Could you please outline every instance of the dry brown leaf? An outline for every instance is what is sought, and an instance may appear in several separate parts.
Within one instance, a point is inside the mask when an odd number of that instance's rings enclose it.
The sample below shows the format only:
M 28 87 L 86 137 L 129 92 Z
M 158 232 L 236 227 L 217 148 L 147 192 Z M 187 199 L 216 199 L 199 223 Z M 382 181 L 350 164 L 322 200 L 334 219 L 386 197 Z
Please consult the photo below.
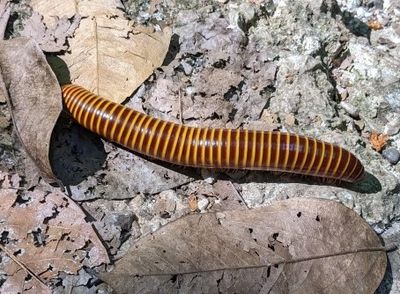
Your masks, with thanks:
M 5 32 L 10 15 L 11 11 L 11 9 L 10 4 L 8 0 L 0 0 L 0 40 L 4 39 Z M 3 86 L 2 87 L 3 83 L 1 76 L 0 77 L 0 103 L 5 103 L 7 100 L 7 95 Z
M 5 87 L 4 82 L 1 75 L 1 70 L 0 73 L 0 103 L 6 103 L 7 101 L 8 96 L 6 92 L 6 88 Z
M 198 200 L 197 196 L 196 196 L 192 194 L 188 198 L 188 203 L 189 209 L 193 212 L 197 210 L 198 208 Z
M 43 15 L 46 23 L 50 23 L 55 15 L 61 18 L 66 15 L 69 19 L 77 13 L 83 17 L 74 37 L 69 41 L 70 49 L 62 58 L 68 66 L 72 82 L 85 87 L 102 96 L 111 97 L 117 102 L 121 102 L 127 97 L 150 76 L 154 69 L 161 65 L 168 51 L 171 34 L 171 30 L 165 27 L 164 32 L 155 32 L 137 27 L 133 27 L 131 22 L 124 18 L 123 12 L 116 7 L 116 0 L 95 0 L 91 1 L 61 0 L 54 1 L 40 0 L 32 0 L 31 5 L 33 9 Z
M 369 21 L 368 22 L 368 27 L 373 30 L 379 30 L 383 29 L 383 24 L 381 23 L 377 20 L 371 20 Z
M 386 254 L 378 237 L 368 224 L 353 211 L 334 201 L 301 198 L 276 202 L 270 206 L 258 209 L 190 215 L 167 225 L 153 234 L 144 237 L 134 244 L 127 255 L 117 262 L 114 269 L 101 277 L 112 286 L 117 293 L 157 293 L 157 291 L 179 293 L 352 293 L 372 293 L 378 287 L 386 268 Z
M 0 0 L 0 39 L 2 40 L 4 37 L 5 32 L 6 28 L 10 15 L 11 12 L 10 1 L 6 0 Z
M 375 132 L 372 132 L 369 139 L 372 146 L 372 148 L 378 152 L 380 152 L 386 144 L 388 140 L 388 135 L 384 134 L 379 134 Z
M 33 38 L 38 44 L 43 51 L 48 52 L 59 52 L 63 50 L 67 50 L 68 48 L 66 40 L 67 37 L 71 37 L 78 26 L 81 19 L 79 16 L 75 17 L 71 20 L 66 17 L 60 18 L 62 19 L 55 18 L 57 21 L 55 25 L 51 28 L 47 28 L 43 21 L 43 17 L 35 11 L 31 17 L 24 22 L 24 27 L 20 34 L 22 36 Z
M 206 93 L 207 96 L 211 96 L 215 95 L 222 96 L 226 93 L 233 87 L 238 87 L 239 84 L 243 79 L 239 73 L 224 69 L 216 68 L 206 68 L 196 77 L 197 85 L 199 91 Z
M 43 174 L 49 181 L 55 179 L 51 167 L 48 155 L 49 155 L 50 141 L 53 128 L 62 110 L 61 91 L 55 76 L 48 64 L 43 53 L 38 46 L 33 40 L 25 38 L 14 39 L 0 42 L 0 66 L 5 86 L 8 92 L 15 130 L 20 138 L 28 154 L 34 161 Z
M 22 264 L 42 280 L 47 281 L 56 276 L 61 271 L 72 274 L 76 274 L 78 270 L 84 266 L 94 267 L 109 262 L 107 252 L 91 226 L 85 222 L 85 215 L 77 205 L 60 192 L 45 191 L 37 189 L 30 191 L 23 191 L 20 187 L 20 179 L 18 175 L 11 175 L 0 172 L 0 232 L 4 246 L 18 260 L 18 264 L 6 256 L 2 262 L 8 278 L 0 288 L 1 293 L 15 293 L 30 290 L 34 293 L 39 293 L 34 279 L 26 280 L 27 274 L 19 265 Z

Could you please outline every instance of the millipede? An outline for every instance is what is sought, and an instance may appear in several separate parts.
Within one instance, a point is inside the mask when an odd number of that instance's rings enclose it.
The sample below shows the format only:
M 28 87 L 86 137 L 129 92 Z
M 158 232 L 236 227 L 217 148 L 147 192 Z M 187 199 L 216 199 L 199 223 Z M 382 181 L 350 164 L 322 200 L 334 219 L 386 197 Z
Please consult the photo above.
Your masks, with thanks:
M 87 129 L 107 139 L 148 157 L 180 165 L 207 168 L 263 170 L 286 172 L 340 180 L 347 182 L 356 182 L 364 176 L 364 168 L 360 161 L 350 152 L 343 148 L 334 144 L 299 135 L 276 131 L 264 131 L 241 129 L 203 128 L 187 126 L 155 118 L 96 95 L 80 86 L 70 84 L 62 86 L 62 90 L 64 106 L 74 120 Z

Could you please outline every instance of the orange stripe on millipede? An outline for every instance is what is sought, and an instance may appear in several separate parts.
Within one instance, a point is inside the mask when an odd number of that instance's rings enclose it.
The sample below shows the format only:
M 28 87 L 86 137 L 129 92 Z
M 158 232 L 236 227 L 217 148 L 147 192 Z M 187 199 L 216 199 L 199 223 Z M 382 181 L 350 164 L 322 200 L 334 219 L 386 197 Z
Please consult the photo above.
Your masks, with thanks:
M 120 111 L 116 117 L 113 124 L 111 129 L 110 132 L 110 136 L 111 140 L 115 140 L 115 132 L 118 125 L 119 127 L 121 120 L 122 116 L 128 111 L 128 109 L 124 107 L 121 106 L 121 110 Z
M 283 164 L 282 168 L 285 169 L 287 168 L 288 161 L 289 157 L 290 149 L 290 136 L 287 132 L 285 135 L 286 135 L 286 139 L 285 146 L 286 147 L 285 151 L 285 155 Z
M 66 87 L 64 86 L 62 91 L 62 95 L 64 100 L 64 105 L 65 105 L 67 109 L 69 109 L 69 105 L 74 98 L 74 96 L 70 94 L 71 90 L 71 87 Z
M 200 128 L 196 128 L 195 130 L 194 139 L 194 147 L 192 159 L 193 162 L 192 163 L 193 165 L 197 165 L 198 153 L 199 138 L 200 136 L 201 130 Z
M 211 129 L 210 142 L 209 157 L 209 161 L 212 166 L 214 164 L 213 153 L 215 146 L 214 138 L 215 134 L 215 130 L 217 129 L 213 128 Z
M 65 95 L 70 99 L 74 98 L 73 92 L 78 90 L 80 88 L 78 87 L 68 87 L 66 91 L 65 90 Z
M 274 134 L 276 135 L 276 141 L 275 146 L 276 150 L 275 157 L 275 161 L 274 165 L 275 169 L 277 169 L 279 164 L 280 148 L 281 150 L 280 142 L 281 134 L 282 133 L 278 132 Z
M 254 168 L 255 165 L 256 151 L 257 132 L 253 130 L 252 133 L 252 146 L 251 151 L 250 164 L 250 168 Z
M 258 166 L 260 169 L 263 165 L 264 148 L 264 138 L 265 132 L 263 131 L 259 134 L 261 135 L 260 144 L 259 152 L 258 157 Z
M 61 87 L 62 91 L 62 95 L 65 106 L 67 104 L 67 100 L 71 98 L 69 94 L 69 93 L 71 86 L 72 85 L 65 85 Z
M 342 148 L 340 147 L 338 147 L 339 151 L 339 155 L 336 158 L 337 163 L 336 164 L 332 172 L 332 176 L 336 177 L 339 165 L 340 165 L 342 158 Z
M 239 163 L 240 147 L 240 137 L 241 133 L 240 130 L 234 130 L 236 131 L 235 144 L 236 144 L 235 146 L 234 163 L 234 167 L 237 168 L 239 167 Z
M 105 125 L 103 131 L 102 129 L 102 134 L 104 137 L 107 133 L 108 128 L 111 120 L 115 119 L 114 113 L 116 109 L 117 109 L 119 105 L 115 103 L 115 104 L 107 115 L 107 118 L 105 118 Z M 122 112 L 121 110 L 120 112 Z M 115 126 L 115 123 L 114 124 Z
M 316 158 L 317 148 L 317 142 L 315 138 L 313 138 L 314 146 L 313 150 L 311 151 L 313 152 L 312 155 L 312 159 L 308 167 L 307 172 L 308 173 L 310 172 L 314 164 Z
M 148 134 L 148 138 L 146 146 L 146 154 L 150 155 L 150 150 L 152 142 L 153 141 L 155 136 L 156 136 L 156 130 L 161 121 L 162 120 L 156 119 L 155 123 L 154 124 L 149 131 L 151 132 Z M 154 149 L 153 152 L 154 154 Z
M 68 93 L 72 90 L 71 89 L 77 88 L 77 86 L 70 84 L 62 86 L 62 92 L 65 93 L 70 94 Z
M 325 154 L 325 148 L 326 144 L 323 142 L 321 143 L 322 147 L 321 153 L 320 156 L 320 160 L 315 171 L 315 175 L 318 175 L 319 172 L 321 167 L 324 160 Z
M 78 89 L 78 91 L 74 92 L 74 94 L 75 100 L 73 104 L 71 104 L 70 109 L 69 108 L 70 113 L 74 116 L 76 109 L 79 109 L 79 104 L 80 106 L 83 102 L 83 99 L 82 99 L 87 93 L 87 91 L 85 89 L 81 88 L 82 89 Z
M 357 174 L 353 179 L 359 179 L 363 173 L 364 171 L 363 165 L 362 167 L 361 165 L 360 170 Z
M 341 173 L 339 177 L 342 178 L 345 173 L 347 169 L 351 158 L 351 154 L 347 151 L 346 150 L 347 155 L 348 155 L 346 160 L 346 164 Z
M 87 101 L 86 101 L 84 106 L 81 107 L 79 113 L 77 115 L 76 120 L 81 123 L 82 123 L 82 116 L 84 112 L 86 112 L 87 109 L 91 102 L 95 100 L 97 96 L 92 94 L 91 95 L 91 96 L 87 98 Z
M 101 134 L 100 127 L 100 123 L 101 125 L 102 120 L 105 120 L 104 115 L 106 114 L 106 110 L 108 106 L 112 103 L 111 101 L 107 101 L 101 108 L 99 106 L 99 112 L 97 116 L 98 120 L 97 121 L 95 132 L 99 134 Z
M 246 128 L 244 131 L 245 136 L 244 140 L 243 144 L 244 142 L 244 147 L 243 156 L 242 165 L 243 167 L 247 166 L 248 150 L 249 141 L 248 136 L 248 131 Z
M 206 165 L 206 156 L 205 154 L 207 142 L 207 136 L 209 129 L 207 128 L 205 128 L 204 131 L 201 142 L 200 141 L 201 147 L 201 165 L 204 166 Z
M 330 147 L 329 158 L 328 162 L 324 171 L 323 174 L 325 176 L 327 175 L 330 168 L 332 164 L 333 158 L 334 147 L 333 144 L 329 143 Z
M 100 97 L 97 98 L 99 99 L 95 101 L 95 103 L 91 105 L 91 111 L 88 111 L 88 119 L 89 120 L 85 121 L 85 126 L 89 129 L 93 131 L 93 126 L 97 109 L 104 103 L 106 103 L 105 100 Z
M 67 104 L 66 102 L 66 106 L 69 111 L 70 111 L 71 107 L 71 103 L 74 102 L 78 101 L 77 100 L 76 96 L 74 94 L 80 90 L 82 89 L 80 88 L 76 87 L 78 88 L 73 88 L 68 95 L 70 99 L 69 100 Z
M 184 143 L 184 135 L 187 136 L 185 135 L 187 134 L 183 134 L 181 138 L 180 135 L 182 131 L 183 127 L 183 125 L 178 125 L 178 131 L 174 135 L 175 137 L 170 154 L 170 160 L 172 161 L 175 156 L 175 151 L 176 153 L 178 143 L 178 139 L 180 139 L 182 144 Z M 179 148 L 178 150 L 177 160 L 178 164 L 180 161 L 179 152 Z
M 164 144 L 161 155 L 161 158 L 164 159 L 166 158 L 166 154 L 168 145 L 171 143 L 171 140 L 167 139 L 165 143 Z M 175 124 L 167 122 L 167 123 L 169 126 L 166 139 L 167 138 L 172 138 L 171 137 L 172 132 L 175 127 Z M 160 138 L 162 137 L 162 133 L 160 133 Z M 176 140 L 177 138 L 179 136 L 176 136 Z
M 227 134 L 227 138 L 225 148 L 226 146 L 226 156 L 225 161 L 226 159 L 226 165 L 229 166 L 231 161 L 231 157 L 230 150 L 231 143 L 232 137 L 231 139 L 232 133 L 232 129 L 228 129 Z
M 217 149 L 217 166 L 221 167 L 222 165 L 222 143 L 223 145 L 222 138 L 222 134 L 223 130 L 222 129 L 218 129 L 219 133 L 218 132 Z
M 135 111 L 131 114 L 134 115 L 134 116 L 132 121 L 128 121 L 128 119 L 126 119 L 126 123 L 130 123 L 128 128 L 121 128 L 121 139 L 123 143 L 124 146 L 129 147 L 133 147 L 133 138 L 135 135 L 137 130 L 136 128 L 138 127 L 136 123 L 139 120 L 143 120 L 146 116 L 143 114 Z M 125 132 L 125 136 L 123 136 L 124 134 Z
M 307 137 L 303 137 L 306 143 L 305 146 L 303 155 L 303 159 L 301 164 L 299 168 L 299 171 L 303 171 L 305 164 L 308 158 L 309 148 L 309 139 Z
M 135 119 L 132 123 L 131 125 L 133 128 L 134 123 L 135 123 L 138 116 L 139 116 L 139 112 L 138 112 L 131 110 L 130 110 L 127 115 L 124 119 L 122 123 L 120 129 L 119 127 L 119 132 L 117 136 L 116 141 L 120 143 L 125 146 L 127 146 L 127 138 L 129 137 L 128 135 L 124 138 L 122 138 L 122 136 L 126 127 L 132 116 L 133 115 L 135 115 Z M 129 134 L 129 131 L 126 133 Z
M 96 106 L 99 102 L 100 104 L 102 100 L 100 97 L 96 96 L 95 100 L 94 98 L 89 104 L 88 102 L 87 108 L 85 111 L 84 116 L 82 122 L 84 127 L 89 128 L 89 121 L 92 117 L 94 109 L 96 109 Z M 90 119 L 89 118 L 90 116 Z
M 140 132 L 140 136 L 139 143 L 137 150 L 140 152 L 143 152 L 143 144 L 145 137 L 150 135 L 149 132 L 149 127 L 150 123 L 155 119 L 153 117 L 147 116 L 146 119 L 147 119 L 146 123 L 142 123 L 145 125 L 144 126 Z
M 268 148 L 267 152 L 268 150 L 267 158 L 266 167 L 270 168 L 271 166 L 272 149 L 272 132 L 270 131 L 268 131 L 268 143 L 267 148 Z
M 160 143 L 162 137 L 165 129 L 168 124 L 168 122 L 164 121 L 162 121 L 162 124 L 160 130 L 157 134 L 157 138 L 153 152 L 153 155 L 156 156 L 157 156 Z M 166 142 L 165 144 L 164 143 L 165 147 L 167 146 Z
M 74 93 L 74 99 L 68 107 L 70 113 L 73 113 L 78 104 L 82 103 L 81 102 L 80 98 L 82 93 L 86 92 L 85 91 L 84 89 L 79 89 L 75 92 Z
M 345 178 L 349 178 L 347 179 L 351 178 L 351 177 L 353 174 L 357 166 L 357 160 L 355 160 L 354 165 L 350 173 L 347 174 L 349 175 Z
M 72 116 L 76 118 L 77 121 L 79 121 L 78 118 L 78 113 L 81 113 L 83 109 L 84 109 L 86 104 L 88 103 L 89 99 L 92 95 L 90 92 L 84 92 L 80 98 L 79 96 L 79 99 L 81 102 L 80 106 L 75 108 L 73 112 L 71 112 Z
M 131 148 L 135 150 L 139 150 L 137 149 L 135 149 L 135 147 L 139 134 L 143 132 L 142 126 L 144 122 L 148 117 L 147 115 L 141 114 L 142 118 L 141 118 L 136 126 L 135 127 L 135 123 L 132 123 L 133 128 L 134 127 L 132 131 L 133 137 L 131 141 L 129 143 Z M 128 132 L 127 136 L 129 139 L 130 135 L 130 132 Z
M 95 124 L 99 124 L 101 120 L 101 118 L 99 115 L 99 114 L 103 108 L 103 106 L 109 103 L 107 100 L 102 99 L 98 100 L 100 101 L 98 105 L 96 104 L 92 111 L 91 116 L 89 128 L 91 130 L 96 131 L 96 129 L 94 127 Z
M 295 151 L 295 155 L 293 161 L 293 162 L 290 169 L 292 172 L 295 168 L 298 160 L 299 151 L 300 147 L 300 140 L 299 135 L 295 134 L 296 139 L 295 148 L 294 146 Z
M 183 126 L 183 133 L 181 138 L 180 139 L 181 142 L 178 151 L 178 156 L 177 161 L 178 163 L 182 163 L 182 158 L 183 148 L 186 141 L 186 136 L 189 128 L 187 126 Z M 174 153 L 172 152 L 171 152 L 172 154 Z
M 195 129 L 194 127 L 191 127 L 189 132 L 188 139 L 187 141 L 188 145 L 186 150 L 184 150 L 186 154 L 185 155 L 185 163 L 189 165 L 190 163 L 190 154 L 192 147 L 193 140 L 193 136 Z

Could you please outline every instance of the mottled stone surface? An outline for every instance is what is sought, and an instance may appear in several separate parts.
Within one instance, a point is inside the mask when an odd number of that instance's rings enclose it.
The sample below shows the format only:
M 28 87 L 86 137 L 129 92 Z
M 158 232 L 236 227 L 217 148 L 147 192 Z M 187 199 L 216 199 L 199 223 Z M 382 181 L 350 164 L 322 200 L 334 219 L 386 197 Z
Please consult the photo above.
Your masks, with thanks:
M 397 221 L 400 217 L 400 164 L 392 164 L 372 148 L 369 139 L 371 132 L 388 134 L 388 147 L 400 150 L 400 10 L 398 1 L 302 0 L 255 1 L 206 1 L 161 1 L 156 14 L 151 11 L 147 1 L 123 1 L 128 13 L 142 24 L 159 25 L 169 21 L 173 23 L 174 34 L 170 51 L 164 65 L 136 92 L 127 105 L 157 117 L 196 126 L 257 128 L 265 130 L 278 129 L 315 137 L 338 144 L 353 152 L 364 164 L 368 174 L 363 182 L 351 185 L 340 184 L 292 175 L 263 172 L 202 171 L 194 169 L 183 169 L 170 164 L 155 163 L 84 132 L 74 126 L 62 127 L 58 139 L 60 150 L 70 149 L 69 154 L 62 151 L 57 163 L 62 171 L 60 176 L 67 181 L 71 197 L 76 200 L 86 202 L 83 206 L 94 220 L 94 224 L 112 253 L 119 257 L 141 235 L 150 232 L 190 212 L 188 200 L 191 195 L 197 197 L 199 211 L 251 208 L 270 204 L 273 200 L 297 197 L 314 197 L 338 200 L 358 213 L 381 235 L 385 244 L 399 243 L 400 226 Z M 400 291 L 399 262 L 398 249 L 388 254 L 390 267 L 378 293 L 396 293 Z M 11 158 L 3 146 L 9 146 L 10 136 L 0 135 L 0 158 Z M 87 273 L 81 272 L 79 278 L 65 278 L 81 287 L 87 284 Z M 10 119 L 2 113 L 1 130 L 7 128 Z M 375 30 L 367 24 L 372 21 L 378 22 L 383 29 Z

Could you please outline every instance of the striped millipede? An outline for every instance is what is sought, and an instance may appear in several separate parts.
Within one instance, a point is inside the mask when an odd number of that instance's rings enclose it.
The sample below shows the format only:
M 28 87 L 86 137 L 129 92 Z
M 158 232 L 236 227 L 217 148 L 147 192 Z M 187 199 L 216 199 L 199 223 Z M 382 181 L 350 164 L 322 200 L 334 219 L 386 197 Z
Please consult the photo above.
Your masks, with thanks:
M 62 91 L 65 108 L 79 124 L 111 141 L 115 142 L 129 149 L 153 158 L 180 165 L 209 168 L 265 170 L 287 172 L 341 180 L 348 182 L 354 182 L 362 178 L 364 171 L 364 167 L 352 153 L 336 145 L 300 135 L 271 131 L 261 131 L 241 129 L 203 128 L 192 127 L 157 119 L 96 95 L 77 85 L 68 84 L 62 87 Z

